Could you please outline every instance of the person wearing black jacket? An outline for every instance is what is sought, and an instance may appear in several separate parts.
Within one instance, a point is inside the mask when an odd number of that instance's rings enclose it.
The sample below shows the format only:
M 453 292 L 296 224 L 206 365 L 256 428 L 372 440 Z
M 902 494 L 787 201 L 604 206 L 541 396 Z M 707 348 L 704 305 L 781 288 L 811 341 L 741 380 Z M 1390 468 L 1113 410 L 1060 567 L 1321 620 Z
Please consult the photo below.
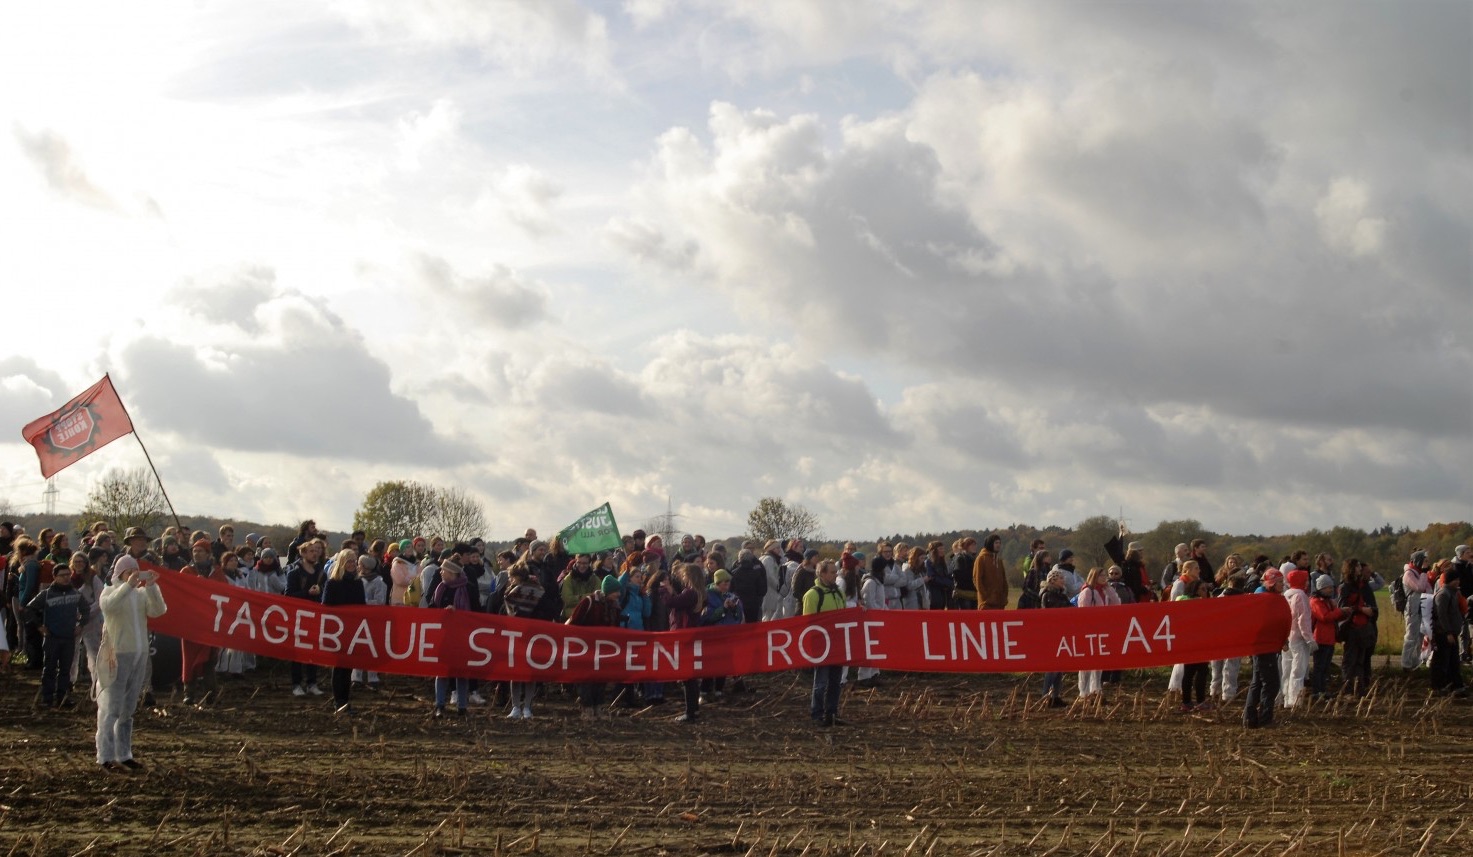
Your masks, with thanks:
M 320 539 L 313 538 L 306 541 L 299 546 L 297 559 L 286 568 L 286 596 L 320 603 L 326 576 L 320 569 L 325 553 L 325 543 Z M 308 694 L 319 696 L 324 695 L 317 683 L 317 665 L 309 663 L 304 664 L 293 661 L 290 666 L 293 696 L 301 697 Z
M 336 606 L 365 605 L 366 601 L 363 582 L 358 575 L 358 553 L 351 548 L 340 551 L 334 560 L 332 576 L 323 585 L 320 602 L 326 606 Z M 353 712 L 350 701 L 352 669 L 335 665 L 332 669 L 331 678 L 335 711 L 339 714 L 351 716 Z
M 763 601 L 768 591 L 767 573 L 752 550 L 744 548 L 738 554 L 738 560 L 735 567 L 731 570 L 731 591 L 736 593 L 742 604 L 745 623 L 761 622 Z

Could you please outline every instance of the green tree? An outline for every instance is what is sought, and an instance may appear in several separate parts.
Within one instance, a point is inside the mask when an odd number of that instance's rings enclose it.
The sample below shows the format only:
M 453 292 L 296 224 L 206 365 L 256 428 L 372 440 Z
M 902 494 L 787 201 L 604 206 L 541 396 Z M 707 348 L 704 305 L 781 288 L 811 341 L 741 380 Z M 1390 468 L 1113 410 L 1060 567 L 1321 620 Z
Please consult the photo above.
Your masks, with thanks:
M 777 497 L 764 497 L 748 515 L 747 537 L 763 542 L 773 539 L 781 541 L 794 538 L 800 538 L 806 541 L 818 541 L 823 539 L 822 527 L 816 516 L 801 505 L 788 505 Z
M 1071 544 L 1065 545 L 1074 551 L 1077 557 L 1076 565 L 1082 572 L 1093 566 L 1108 567 L 1112 562 L 1104 546 L 1111 538 L 1118 536 L 1119 530 L 1118 522 L 1110 516 L 1098 515 L 1083 520 L 1074 527 Z
M 130 527 L 139 527 L 155 536 L 168 518 L 167 502 L 155 478 L 144 467 L 125 470 L 110 470 L 92 488 L 78 517 L 88 525 L 95 521 L 106 521 L 112 530 L 121 536 Z

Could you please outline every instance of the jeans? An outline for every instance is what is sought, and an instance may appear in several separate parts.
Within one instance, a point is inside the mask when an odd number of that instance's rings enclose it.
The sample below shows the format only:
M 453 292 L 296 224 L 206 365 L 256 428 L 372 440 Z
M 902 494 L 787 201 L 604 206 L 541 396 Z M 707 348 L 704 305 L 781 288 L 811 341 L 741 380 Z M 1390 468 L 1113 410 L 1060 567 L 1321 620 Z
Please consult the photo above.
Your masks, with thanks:
M 1358 627 L 1351 626 L 1345 643 L 1341 669 L 1345 678 L 1345 691 L 1360 696 L 1366 695 L 1369 691 L 1371 679 L 1371 661 L 1377 637 L 1377 625 L 1369 623 Z
M 1327 695 L 1329 673 L 1333 662 L 1334 644 L 1327 644 L 1321 643 L 1313 656 L 1313 662 L 1311 676 L 1311 691 L 1315 696 L 1320 697 Z
M 454 682 L 458 709 L 462 711 L 466 710 L 469 696 L 468 679 L 462 678 L 454 678 L 438 677 L 434 680 L 435 700 L 436 709 L 443 709 L 446 705 L 451 683 Z
M 47 705 L 60 702 L 68 696 L 70 689 L 70 672 L 76 644 L 75 637 L 47 634 L 43 641 L 42 702 Z
M 581 707 L 586 710 L 595 709 L 601 706 L 603 702 L 605 687 L 604 683 L 590 682 L 584 682 L 577 685 L 578 698 Z
M 1060 697 L 1063 673 L 1059 672 L 1052 672 L 1044 674 L 1044 686 L 1043 691 L 1045 696 Z
M 1253 672 L 1244 712 L 1244 725 L 1250 728 L 1272 725 L 1275 703 L 1280 687 L 1279 655 L 1276 651 L 1254 656 Z
M 817 666 L 813 671 L 813 681 L 810 705 L 810 714 L 813 719 L 820 720 L 837 716 L 843 669 L 842 665 Z

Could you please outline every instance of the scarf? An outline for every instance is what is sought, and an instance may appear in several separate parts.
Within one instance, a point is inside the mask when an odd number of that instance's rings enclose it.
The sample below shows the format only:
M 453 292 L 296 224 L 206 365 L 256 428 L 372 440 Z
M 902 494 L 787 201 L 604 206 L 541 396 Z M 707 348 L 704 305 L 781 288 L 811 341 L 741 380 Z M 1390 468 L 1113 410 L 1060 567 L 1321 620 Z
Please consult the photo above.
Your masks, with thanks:
M 468 587 L 468 580 L 464 574 L 457 574 L 450 577 L 442 577 L 440 584 L 440 589 L 446 589 L 450 590 L 452 603 L 457 611 L 471 610 Z M 442 607 L 444 599 L 437 589 L 436 600 Z

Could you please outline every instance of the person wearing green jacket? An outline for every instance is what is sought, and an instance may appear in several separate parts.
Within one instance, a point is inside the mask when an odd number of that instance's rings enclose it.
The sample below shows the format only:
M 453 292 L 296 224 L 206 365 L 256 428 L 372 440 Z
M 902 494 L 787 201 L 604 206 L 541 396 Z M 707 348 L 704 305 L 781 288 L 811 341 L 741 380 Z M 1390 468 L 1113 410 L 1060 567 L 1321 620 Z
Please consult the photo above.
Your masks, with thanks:
M 838 705 L 844 664 L 826 664 L 815 667 L 813 671 L 813 685 L 810 706 L 810 715 L 816 724 L 822 727 L 830 727 L 844 724 L 838 717 Z M 818 564 L 816 584 L 804 594 L 802 605 L 802 615 L 806 616 L 828 611 L 844 609 L 846 605 L 845 595 L 837 587 L 837 566 L 834 561 L 825 559 Z

